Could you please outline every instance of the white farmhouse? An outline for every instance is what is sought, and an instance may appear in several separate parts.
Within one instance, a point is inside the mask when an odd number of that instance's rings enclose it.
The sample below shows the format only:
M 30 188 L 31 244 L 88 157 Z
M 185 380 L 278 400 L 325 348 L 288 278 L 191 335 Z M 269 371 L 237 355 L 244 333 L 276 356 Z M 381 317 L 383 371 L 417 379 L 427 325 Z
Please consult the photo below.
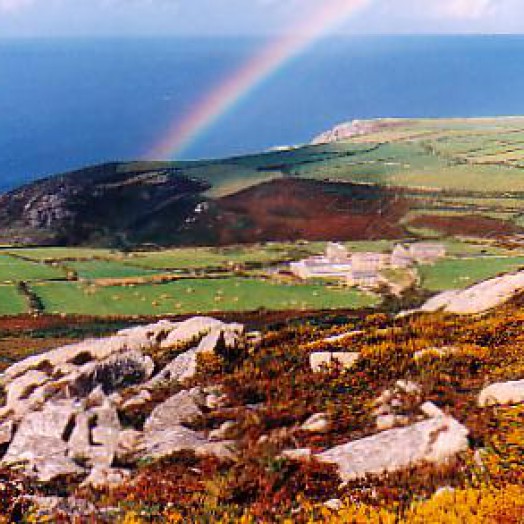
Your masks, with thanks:
M 444 244 L 434 243 L 417 243 L 409 246 L 409 254 L 416 262 L 421 263 L 430 263 L 435 261 L 446 256 L 446 250 Z
M 397 244 L 393 250 L 391 256 L 390 262 L 390 266 L 395 269 L 400 269 L 407 268 L 413 265 L 413 259 L 408 249 L 401 244 Z
M 349 254 L 348 250 L 344 245 L 340 243 L 331 242 L 327 244 L 326 251 L 326 257 L 330 262 L 335 263 L 345 263 L 349 261 Z
M 379 271 L 388 267 L 390 260 L 390 256 L 386 254 L 373 252 L 359 252 L 351 255 L 351 261 L 353 270 L 358 271 Z
M 346 277 L 346 284 L 351 287 L 356 286 L 361 288 L 365 288 L 372 289 L 377 287 L 383 280 L 379 273 L 374 270 L 360 270 L 356 269 L 349 272 Z

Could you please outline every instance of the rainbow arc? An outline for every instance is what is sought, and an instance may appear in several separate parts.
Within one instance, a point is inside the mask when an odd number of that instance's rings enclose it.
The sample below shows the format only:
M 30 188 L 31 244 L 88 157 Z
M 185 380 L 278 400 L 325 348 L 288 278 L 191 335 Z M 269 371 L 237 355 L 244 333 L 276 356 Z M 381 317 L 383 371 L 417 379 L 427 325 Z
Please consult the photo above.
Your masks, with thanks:
M 318 0 L 319 5 L 308 12 L 304 18 L 284 36 L 270 43 L 268 47 L 259 52 L 234 74 L 202 98 L 186 115 L 178 116 L 165 134 L 146 154 L 147 158 L 159 159 L 179 157 L 223 116 L 227 114 L 248 97 L 256 88 L 276 74 L 294 59 L 369 4 L 372 0 Z

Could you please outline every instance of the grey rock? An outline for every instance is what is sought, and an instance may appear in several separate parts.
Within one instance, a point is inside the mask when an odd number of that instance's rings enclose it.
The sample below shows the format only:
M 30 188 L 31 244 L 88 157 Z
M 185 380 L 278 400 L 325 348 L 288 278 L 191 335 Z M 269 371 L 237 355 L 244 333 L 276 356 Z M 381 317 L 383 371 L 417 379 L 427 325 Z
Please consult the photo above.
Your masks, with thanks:
M 422 306 L 421 311 L 426 312 L 432 312 L 440 310 L 448 313 L 459 314 L 476 314 L 488 311 L 506 302 L 524 290 L 524 271 L 502 276 L 487 280 L 463 290 L 453 290 L 442 293 L 430 299 Z
M 341 479 L 345 481 L 361 478 L 369 474 L 379 474 L 398 471 L 425 462 L 441 464 L 449 460 L 468 448 L 468 430 L 453 418 L 449 417 L 437 417 L 403 428 L 393 429 L 330 449 L 315 456 L 322 462 L 335 464 L 338 468 Z
M 11 421 L 7 421 L 7 422 L 0 424 L 0 446 L 10 443 L 12 439 L 13 435 L 14 427 L 14 423 Z
M 131 476 L 131 472 L 127 470 L 107 467 L 98 466 L 93 468 L 87 478 L 83 481 L 82 486 L 88 486 L 96 489 L 111 488 L 115 488 L 127 482 Z
M 182 344 L 187 344 L 208 334 L 214 328 L 222 327 L 224 323 L 216 319 L 208 317 L 194 317 L 178 324 L 161 343 L 161 348 L 170 348 L 178 346 Z
M 194 388 L 190 390 L 184 390 L 171 397 L 156 407 L 146 421 L 144 425 L 144 431 L 149 432 L 162 431 L 168 429 L 173 426 L 189 424 L 199 417 L 203 414 L 201 407 L 205 402 L 205 396 L 199 388 Z
M 41 411 L 27 414 L 23 419 L 2 461 L 3 465 L 9 465 L 22 463 L 26 464 L 25 471 L 29 476 L 35 476 L 42 481 L 49 481 L 59 476 L 83 473 L 83 469 L 79 468 L 67 455 L 68 447 L 66 441 L 68 428 L 77 412 L 72 402 L 65 402 L 49 404 Z
M 232 450 L 234 443 L 230 442 L 210 442 L 200 434 L 183 426 L 172 426 L 171 428 L 161 431 L 150 432 L 144 435 L 144 443 L 145 451 L 142 457 L 152 459 L 158 459 L 183 451 L 193 451 L 198 456 L 208 456 L 212 455 L 222 459 L 233 459 L 234 453 Z

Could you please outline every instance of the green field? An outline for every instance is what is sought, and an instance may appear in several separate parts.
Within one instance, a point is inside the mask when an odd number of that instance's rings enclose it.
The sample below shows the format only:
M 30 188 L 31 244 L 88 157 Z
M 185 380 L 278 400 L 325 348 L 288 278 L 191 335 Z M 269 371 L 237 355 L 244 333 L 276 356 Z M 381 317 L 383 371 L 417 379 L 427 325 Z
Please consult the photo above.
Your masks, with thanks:
M 0 255 L 0 282 L 7 282 L 28 281 L 43 280 L 62 279 L 66 277 L 65 273 L 62 269 L 38 262 L 34 262 L 8 255 Z
M 138 277 L 151 275 L 158 273 L 155 271 L 129 265 L 125 261 L 109 260 L 85 260 L 87 261 L 67 262 L 64 265 L 69 269 L 73 270 L 81 279 L 94 279 L 115 278 Z
M 5 252 L 24 257 L 25 258 L 37 261 L 72 260 L 89 260 L 96 257 L 105 258 L 117 257 L 121 255 L 114 251 L 108 249 L 92 248 L 60 247 L 45 247 L 41 248 L 4 248 Z
M 27 303 L 23 296 L 18 291 L 14 285 L 0 285 L 0 316 L 9 315 L 16 315 L 26 313 L 28 309 Z
M 419 267 L 419 272 L 421 279 L 421 285 L 426 289 L 432 291 L 440 291 L 457 288 L 465 288 L 475 283 L 498 275 L 499 274 L 514 271 L 524 267 L 524 256 L 488 257 L 453 259 L 446 259 L 438 262 L 433 265 L 424 265 Z
M 0 254 L 0 315 L 23 313 L 27 310 L 27 299 L 19 294 L 15 286 L 8 286 L 6 281 L 25 281 L 41 303 L 44 313 L 75 314 L 109 316 L 186 314 L 200 312 L 270 310 L 306 310 L 371 306 L 379 304 L 382 298 L 353 289 L 334 288 L 326 281 L 294 282 L 287 277 L 271 278 L 277 267 L 287 267 L 282 263 L 325 251 L 325 242 L 270 243 L 222 248 L 183 248 L 158 251 L 124 253 L 106 250 L 67 248 L 16 249 L 17 256 Z M 444 240 L 449 256 L 433 265 L 419 266 L 420 287 L 434 292 L 466 286 L 501 273 L 524 267 L 524 254 L 498 247 L 491 242 L 468 242 L 457 239 Z M 350 251 L 390 252 L 395 244 L 393 240 L 345 242 Z
M 263 308 L 271 310 L 305 309 L 356 308 L 376 305 L 379 298 L 350 289 L 329 289 L 323 284 L 302 284 L 290 285 L 261 280 L 238 278 L 198 279 L 176 281 L 163 284 L 128 287 L 115 286 L 109 287 L 85 286 L 79 283 L 63 282 L 37 283 L 32 286 L 32 290 L 40 297 L 47 312 L 56 313 L 109 316 L 116 315 L 158 315 L 192 313 L 207 313 L 219 311 L 249 311 Z

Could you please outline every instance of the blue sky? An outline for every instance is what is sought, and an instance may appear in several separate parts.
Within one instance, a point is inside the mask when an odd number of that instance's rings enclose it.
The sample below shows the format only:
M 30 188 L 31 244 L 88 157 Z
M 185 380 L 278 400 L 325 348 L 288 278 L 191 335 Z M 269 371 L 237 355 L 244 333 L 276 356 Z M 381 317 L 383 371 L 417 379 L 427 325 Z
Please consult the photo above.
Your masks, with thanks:
M 0 0 L 0 37 L 71 36 L 194 35 L 263 35 L 291 31 L 301 14 L 319 3 L 332 0 Z M 369 0 L 362 10 L 338 30 L 344 33 L 524 33 L 524 0 Z

